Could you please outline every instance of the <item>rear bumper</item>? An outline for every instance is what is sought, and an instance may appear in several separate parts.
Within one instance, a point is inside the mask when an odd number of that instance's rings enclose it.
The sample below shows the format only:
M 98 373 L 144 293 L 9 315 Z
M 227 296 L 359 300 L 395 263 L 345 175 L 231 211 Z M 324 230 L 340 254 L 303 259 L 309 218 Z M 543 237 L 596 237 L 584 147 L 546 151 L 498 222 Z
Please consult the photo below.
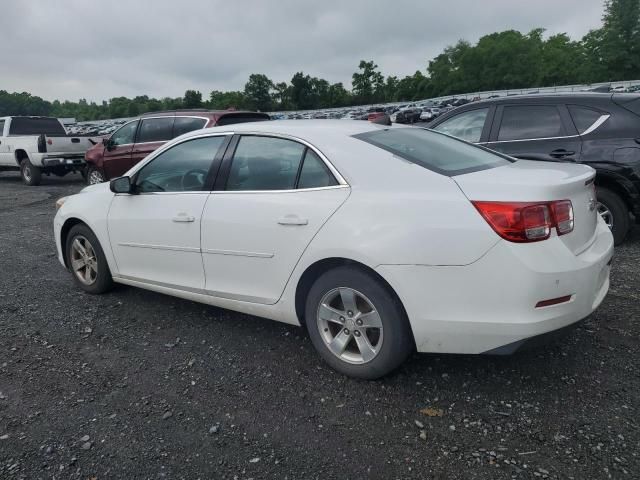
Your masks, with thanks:
M 425 352 L 479 354 L 504 349 L 505 354 L 516 350 L 528 339 L 564 328 L 589 316 L 602 302 L 609 288 L 610 263 L 613 253 L 613 238 L 605 224 L 599 218 L 594 240 L 588 249 L 576 257 L 557 236 L 541 243 L 517 244 L 501 240 L 479 260 L 466 266 L 381 265 L 376 269 L 393 287 L 403 303 L 411 324 L 418 351 Z M 570 295 L 570 300 L 559 304 L 536 308 L 537 302 Z

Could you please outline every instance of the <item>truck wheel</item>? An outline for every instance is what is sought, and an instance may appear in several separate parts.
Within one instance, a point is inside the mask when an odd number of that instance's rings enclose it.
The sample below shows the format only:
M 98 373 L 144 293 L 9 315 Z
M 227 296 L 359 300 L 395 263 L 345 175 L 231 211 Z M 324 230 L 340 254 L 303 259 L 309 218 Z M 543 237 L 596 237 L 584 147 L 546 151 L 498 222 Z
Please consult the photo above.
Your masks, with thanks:
M 24 183 L 29 186 L 36 186 L 40 184 L 41 180 L 41 171 L 39 168 L 32 165 L 28 158 L 24 158 L 20 163 L 20 172 L 23 182 Z
M 87 185 L 90 185 L 102 183 L 106 181 L 102 172 L 95 167 L 91 166 L 92 167 L 87 167 L 86 172 L 86 178 L 85 178 Z
M 597 207 L 598 212 L 612 232 L 614 239 L 614 245 L 620 245 L 624 241 L 629 229 L 629 212 L 627 207 L 623 200 L 617 194 L 610 190 L 602 187 L 596 187 Z

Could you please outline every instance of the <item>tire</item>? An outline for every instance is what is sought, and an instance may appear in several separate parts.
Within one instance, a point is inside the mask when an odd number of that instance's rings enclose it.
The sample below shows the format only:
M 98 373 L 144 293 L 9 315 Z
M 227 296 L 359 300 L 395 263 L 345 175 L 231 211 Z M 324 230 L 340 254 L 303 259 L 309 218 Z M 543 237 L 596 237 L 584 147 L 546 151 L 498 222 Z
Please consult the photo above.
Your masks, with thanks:
M 77 224 L 71 228 L 65 242 L 65 248 L 67 264 L 75 282 L 82 290 L 92 294 L 100 294 L 109 290 L 113 286 L 113 281 L 105 255 L 98 240 L 90 228 L 83 224 Z M 88 254 L 86 257 L 81 253 L 82 249 L 77 249 L 75 245 L 76 239 Z M 75 269 L 74 260 L 79 259 L 79 268 Z
M 86 168 L 85 180 L 87 185 L 91 185 L 105 182 L 106 180 L 103 174 L 100 170 L 92 166 Z
M 32 165 L 28 158 L 23 158 L 20 163 L 20 173 L 23 183 L 29 186 L 38 186 L 41 182 L 41 169 Z
M 601 187 L 596 187 L 596 193 L 598 204 L 598 212 L 610 227 L 614 238 L 614 244 L 618 245 L 622 244 L 630 228 L 629 211 L 627 206 L 619 195 L 608 189 Z
M 374 276 L 357 267 L 346 266 L 333 269 L 322 274 L 312 286 L 306 300 L 305 321 L 312 343 L 321 356 L 334 370 L 351 377 L 370 380 L 379 378 L 389 373 L 398 367 L 414 349 L 415 345 L 408 320 L 400 303 L 382 282 Z M 368 328 L 359 324 L 363 319 L 371 325 L 380 325 L 381 328 Z M 355 305 L 356 309 L 350 309 L 348 305 Z M 320 306 L 329 305 L 332 310 Z M 334 344 L 334 351 L 330 348 L 329 344 Z M 328 322 L 327 317 L 334 317 Z M 349 301 L 344 303 L 343 297 Z

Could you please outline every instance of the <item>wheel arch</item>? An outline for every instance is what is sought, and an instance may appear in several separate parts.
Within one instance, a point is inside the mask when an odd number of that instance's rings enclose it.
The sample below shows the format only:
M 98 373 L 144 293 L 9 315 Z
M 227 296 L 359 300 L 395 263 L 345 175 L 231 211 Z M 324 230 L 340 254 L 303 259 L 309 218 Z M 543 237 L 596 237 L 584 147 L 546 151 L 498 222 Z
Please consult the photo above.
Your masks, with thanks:
M 618 195 L 628 209 L 630 211 L 634 211 L 634 201 L 632 197 L 632 194 L 629 190 L 626 185 L 624 185 L 614 177 L 609 175 L 605 175 L 597 174 L 595 180 L 595 186 L 607 189 Z
M 66 241 L 69 233 L 72 228 L 77 225 L 80 224 L 87 226 L 87 228 L 91 229 L 91 227 L 83 221 L 78 218 L 73 217 L 66 219 L 61 228 L 60 238 L 62 254 L 65 266 L 65 267 L 69 268 L 67 254 Z
M 16 149 L 14 153 L 15 160 L 18 166 L 20 166 L 22 160 L 25 159 L 29 159 L 29 157 L 27 153 L 24 149 Z
M 305 313 L 306 299 L 311 288 L 316 279 L 329 270 L 342 266 L 349 266 L 356 267 L 375 277 L 393 297 L 400 307 L 406 319 L 408 320 L 408 315 L 400 298 L 393 287 L 385 278 L 372 268 L 363 263 L 348 258 L 338 257 L 330 257 L 316 261 L 307 267 L 300 277 L 297 283 L 295 293 L 295 312 L 301 326 L 305 325 L 304 317 Z M 411 335 L 415 343 L 410 320 L 409 323 Z

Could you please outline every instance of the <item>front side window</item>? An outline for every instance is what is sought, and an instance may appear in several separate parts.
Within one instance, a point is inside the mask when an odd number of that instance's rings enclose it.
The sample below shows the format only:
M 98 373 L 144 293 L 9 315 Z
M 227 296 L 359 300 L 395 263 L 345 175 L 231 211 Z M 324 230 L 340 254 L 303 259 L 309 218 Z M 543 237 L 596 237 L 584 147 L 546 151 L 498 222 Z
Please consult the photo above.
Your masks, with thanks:
M 523 105 L 519 106 L 508 106 L 504 107 L 501 124 L 498 135 L 498 141 L 503 141 L 559 137 L 566 135 L 559 112 L 556 106 L 546 105 Z
M 174 118 L 172 117 L 165 117 L 161 118 L 157 118 L 143 119 L 138 134 L 137 143 L 158 142 L 162 142 L 170 140 L 172 137 L 172 133 Z
M 235 152 L 225 190 L 236 191 L 263 190 L 287 190 L 295 188 L 296 179 L 305 148 L 302 144 L 286 139 L 272 137 L 254 136 L 242 136 Z
M 435 127 L 434 130 L 456 137 L 469 142 L 475 143 L 480 141 L 485 122 L 489 108 L 480 109 L 464 112 L 450 118 Z
M 116 146 L 129 144 L 133 144 L 136 131 L 138 125 L 138 121 L 134 121 L 124 125 L 113 134 L 110 139 L 112 146 Z
M 172 139 L 186 133 L 196 130 L 204 128 L 207 122 L 208 121 L 202 118 L 182 117 L 176 117 L 173 126 L 173 130 Z
M 6 120 L 0 120 L 0 136 L 2 136 L 4 131 L 5 121 Z
M 511 161 L 504 157 L 488 150 L 442 134 L 424 129 L 410 127 L 412 128 L 394 128 L 377 130 L 353 136 L 354 137 L 391 153 L 399 157 L 428 169 L 447 176 L 453 176 L 511 164 Z
M 588 129 L 604 114 L 598 111 L 585 107 L 573 105 L 569 105 L 568 108 L 579 135 L 583 133 Z
M 136 190 L 140 193 L 201 191 L 205 190 L 206 179 L 214 157 L 224 141 L 225 136 L 214 136 L 189 140 L 179 144 L 161 153 L 142 168 L 137 175 L 136 182 Z

